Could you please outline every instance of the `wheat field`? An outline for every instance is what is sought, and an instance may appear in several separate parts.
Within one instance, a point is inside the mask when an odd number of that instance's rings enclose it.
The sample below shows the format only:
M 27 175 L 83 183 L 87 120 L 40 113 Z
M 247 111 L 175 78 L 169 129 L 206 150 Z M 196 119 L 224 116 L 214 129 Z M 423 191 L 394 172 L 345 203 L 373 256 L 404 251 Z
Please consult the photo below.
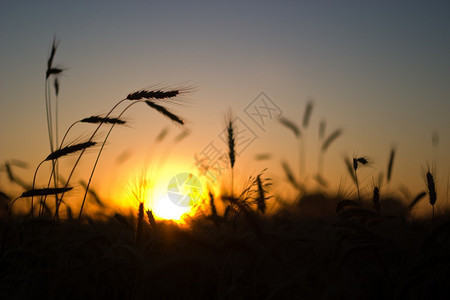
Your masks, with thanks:
M 17 196 L 1 190 L 0 229 L 0 294 L 3 299 L 325 299 L 443 299 L 450 294 L 450 215 L 447 209 L 435 210 L 435 205 L 448 200 L 448 184 L 438 191 L 435 168 L 431 165 L 423 169 L 424 189 L 416 195 L 384 192 L 395 172 L 396 148 L 391 149 L 385 178 L 381 176 L 369 186 L 360 173 L 372 163 L 370 157 L 358 155 L 344 159 L 350 181 L 351 191 L 335 193 L 327 190 L 325 157 L 345 131 L 339 127 L 326 134 L 324 121 L 320 124 L 317 169 L 314 186 L 306 183 L 305 162 L 308 158 L 305 134 L 309 126 L 315 104 L 307 102 L 301 123 L 284 117 L 278 120 L 283 129 L 291 132 L 295 139 L 292 145 L 297 150 L 299 166 L 294 168 L 292 159 L 282 161 L 283 176 L 296 195 L 289 200 L 272 191 L 271 178 L 262 171 L 245 182 L 237 182 L 237 167 L 241 162 L 236 153 L 238 131 L 231 111 L 226 115 L 225 126 L 229 176 L 208 190 L 180 222 L 156 218 L 153 209 L 145 203 L 145 181 L 138 183 L 133 195 L 138 204 L 129 214 L 117 211 L 90 187 L 104 147 L 115 127 L 127 125 L 126 114 L 133 105 L 148 110 L 148 114 L 160 114 L 173 126 L 184 126 L 185 120 L 170 105 L 176 103 L 181 95 L 193 93 L 197 87 L 187 86 L 178 88 L 144 89 L 132 92 L 118 102 L 104 115 L 92 115 L 74 122 L 64 133 L 58 125 L 59 77 L 66 71 L 53 65 L 59 44 L 54 40 L 45 71 L 45 105 L 50 152 L 45 154 L 30 180 L 20 180 L 13 171 L 18 162 L 8 161 L 2 164 L 10 182 L 21 186 L 23 192 Z M 80 180 L 75 171 L 84 158 L 86 151 L 94 152 L 96 157 L 90 173 Z M 83 141 L 71 140 L 71 129 L 83 123 L 92 126 Z M 83 195 L 77 195 L 80 205 L 74 205 L 68 197 L 79 181 L 83 182 Z M 418 219 L 413 213 L 419 203 L 426 204 L 429 213 Z M 71 169 L 64 169 L 61 162 L 69 156 L 75 158 Z M 89 201 L 89 206 L 98 208 L 98 215 L 87 214 L 84 209 Z M 50 173 L 45 175 L 44 164 L 51 168 Z M 35 180 L 45 176 L 45 185 Z

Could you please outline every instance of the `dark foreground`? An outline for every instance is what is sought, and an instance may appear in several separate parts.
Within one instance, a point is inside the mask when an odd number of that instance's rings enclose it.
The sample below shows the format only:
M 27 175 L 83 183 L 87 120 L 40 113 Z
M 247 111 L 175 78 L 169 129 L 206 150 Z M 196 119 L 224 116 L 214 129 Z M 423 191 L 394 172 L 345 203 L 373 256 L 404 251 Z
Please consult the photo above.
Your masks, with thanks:
M 302 215 L 298 207 L 290 207 L 272 216 L 263 216 L 252 211 L 245 211 L 227 219 L 203 215 L 189 221 L 189 226 L 181 227 L 169 222 L 159 222 L 153 227 L 144 218 L 140 235 L 136 237 L 136 220 L 131 216 L 126 218 L 119 215 L 99 221 L 85 219 L 79 224 L 74 220 L 57 222 L 41 219 L 30 220 L 24 217 L 3 217 L 1 224 L 0 293 L 1 299 L 247 299 L 448 299 L 450 291 L 450 216 L 439 216 L 432 231 L 431 220 L 413 221 L 405 214 L 400 215 L 380 214 L 371 209 L 349 206 L 341 207 L 338 213 L 322 217 Z

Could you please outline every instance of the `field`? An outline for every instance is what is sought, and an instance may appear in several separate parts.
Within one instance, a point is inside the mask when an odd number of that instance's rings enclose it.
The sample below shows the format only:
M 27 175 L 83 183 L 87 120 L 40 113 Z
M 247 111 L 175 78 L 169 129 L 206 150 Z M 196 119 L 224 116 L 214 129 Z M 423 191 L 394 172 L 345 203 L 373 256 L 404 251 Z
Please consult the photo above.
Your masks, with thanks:
M 138 183 L 133 195 L 139 204 L 137 210 L 125 215 L 102 202 L 90 187 L 98 160 L 114 127 L 127 123 L 122 116 L 132 105 L 139 104 L 181 126 L 185 121 L 166 106 L 192 91 L 192 87 L 165 89 L 144 89 L 130 93 L 103 116 L 90 116 L 75 122 L 62 137 L 58 123 L 58 76 L 65 71 L 52 63 L 58 46 L 54 41 L 47 64 L 45 94 L 50 152 L 37 167 L 31 185 L 13 175 L 12 167 L 19 161 L 9 161 L 2 164 L 11 182 L 23 186 L 23 193 L 15 199 L 2 190 L 1 199 L 0 296 L 5 299 L 144 299 L 149 298 L 190 299 L 441 299 L 450 293 L 450 214 L 445 210 L 435 210 L 435 204 L 448 200 L 448 193 L 436 191 L 434 166 L 423 169 L 424 189 L 419 195 L 385 196 L 382 191 L 383 184 L 388 184 L 395 164 L 396 149 L 392 148 L 385 178 L 381 177 L 372 187 L 370 196 L 360 192 L 361 186 L 360 171 L 371 163 L 366 156 L 355 156 L 345 161 L 354 191 L 345 195 L 328 192 L 322 171 L 326 153 L 343 132 L 338 128 L 326 137 L 324 129 L 319 133 L 321 144 L 316 180 L 319 188 L 312 189 L 303 184 L 304 164 L 302 130 L 307 130 L 313 104 L 307 103 L 301 126 L 283 117 L 279 122 L 296 137 L 300 155 L 298 173 L 293 171 L 287 162 L 283 163 L 284 174 L 298 195 L 289 200 L 271 192 L 271 181 L 263 172 L 249 180 L 241 191 L 235 187 L 235 165 L 240 163 L 236 153 L 236 130 L 231 112 L 227 115 L 226 132 L 228 146 L 226 160 L 230 177 L 221 192 L 212 189 L 199 197 L 191 211 L 179 222 L 155 218 L 150 207 L 145 207 L 145 186 Z M 99 154 L 84 185 L 85 194 L 80 199 L 81 207 L 74 207 L 63 197 L 73 189 L 73 175 L 86 150 L 91 148 Z M 86 140 L 67 143 L 70 130 L 81 123 L 93 124 L 94 128 Z M 60 160 L 70 155 L 78 157 L 67 178 L 61 177 Z M 35 179 L 44 163 L 52 167 L 47 184 L 37 186 Z M 429 214 L 419 219 L 412 213 L 419 203 L 428 202 Z M 96 217 L 82 213 L 86 200 L 99 207 Z M 97 137 L 100 127 L 107 127 L 107 135 L 102 139 Z
M 165 220 L 151 225 L 146 217 L 141 220 L 132 216 L 117 215 L 103 220 L 84 219 L 79 223 L 75 220 L 54 221 L 50 219 L 30 219 L 26 216 L 2 217 L 1 274 L 1 293 L 6 299 L 25 298 L 108 298 L 117 299 L 162 298 L 183 299 L 187 298 L 222 299 L 254 298 L 273 299 L 288 298 L 315 299 L 319 298 L 336 299 L 352 298 L 357 299 L 407 299 L 442 298 L 448 293 L 450 224 L 447 215 L 441 215 L 432 231 L 430 220 L 414 221 L 403 215 L 388 215 L 364 208 L 346 208 L 334 215 L 309 217 L 301 209 L 303 201 L 336 201 L 321 195 L 311 195 L 299 199 L 298 205 L 283 209 L 269 217 L 247 210 L 228 220 L 211 215 L 194 217 L 183 226 Z

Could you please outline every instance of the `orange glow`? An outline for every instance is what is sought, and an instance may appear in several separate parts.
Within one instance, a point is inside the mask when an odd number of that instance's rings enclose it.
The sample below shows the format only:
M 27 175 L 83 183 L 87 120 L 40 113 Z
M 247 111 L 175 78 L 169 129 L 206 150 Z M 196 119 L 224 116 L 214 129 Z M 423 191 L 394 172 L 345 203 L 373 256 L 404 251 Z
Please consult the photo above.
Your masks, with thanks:
M 173 204 L 167 196 L 163 196 L 155 200 L 153 207 L 153 211 L 155 218 L 160 219 L 172 220 L 177 221 L 182 221 L 183 214 L 188 213 L 191 209 L 191 207 L 181 207 Z
M 174 203 L 175 200 L 169 196 L 168 189 L 173 188 L 173 179 L 181 174 L 193 174 L 197 178 L 194 171 L 188 171 L 188 168 L 184 167 L 181 164 L 176 167 L 172 166 L 167 166 L 163 169 L 157 172 L 149 172 L 151 171 L 124 173 L 123 176 L 125 177 L 120 180 L 122 186 L 119 199 L 115 200 L 115 206 L 120 209 L 129 210 L 127 209 L 137 210 L 139 203 L 143 201 L 145 210 L 151 210 L 156 219 L 172 220 L 179 224 L 183 224 L 183 215 L 192 213 L 193 206 L 181 206 Z M 194 191 L 190 190 L 186 190 L 186 186 L 180 186 L 180 193 L 198 200 L 207 196 L 206 186 L 203 181 L 199 179 L 197 183 L 202 187 Z M 169 187 L 171 181 L 172 185 Z

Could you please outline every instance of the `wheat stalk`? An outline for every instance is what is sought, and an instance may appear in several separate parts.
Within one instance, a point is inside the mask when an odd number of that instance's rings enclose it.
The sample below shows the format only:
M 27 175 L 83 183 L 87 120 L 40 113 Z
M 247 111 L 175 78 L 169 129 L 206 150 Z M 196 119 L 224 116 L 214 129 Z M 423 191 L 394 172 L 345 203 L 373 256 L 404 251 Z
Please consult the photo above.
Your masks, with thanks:
M 390 154 L 387 170 L 387 183 L 389 183 L 391 179 L 392 174 L 393 164 L 395 156 L 396 149 L 394 148 L 392 148 Z
M 338 128 L 329 135 L 323 142 L 319 152 L 318 159 L 318 174 L 317 178 L 323 178 L 322 174 L 323 174 L 325 155 L 326 152 L 330 146 L 336 139 L 342 135 L 342 129 Z M 322 140 L 325 136 L 325 120 L 320 123 L 319 135 L 319 139 L 321 139 Z
M 284 117 L 279 117 L 278 119 L 280 123 L 289 129 L 293 132 L 296 138 L 300 138 L 301 136 L 301 132 L 297 125 L 295 123 L 288 119 Z
M 154 231 L 158 230 L 157 229 L 157 226 L 156 221 L 151 210 L 148 210 L 146 211 L 149 222 Z
M 306 162 L 307 153 L 306 155 L 307 143 L 307 134 L 306 129 L 308 128 L 310 121 L 314 104 L 313 103 L 312 101 L 308 101 L 306 105 L 305 111 L 303 117 L 303 121 L 302 123 L 304 131 L 304 134 L 301 140 L 299 140 L 299 180 L 302 180 L 306 170 Z
M 139 243 L 141 239 L 142 231 L 143 220 L 144 212 L 144 206 L 143 202 L 140 202 L 138 210 L 138 215 L 135 234 L 136 243 Z
M 418 193 L 416 197 L 411 202 L 408 207 L 410 211 L 413 207 L 423 198 L 427 195 L 427 192 L 423 191 L 419 193 Z
M 228 152 L 230 161 L 230 165 L 233 170 L 234 167 L 236 158 L 235 155 L 235 135 L 234 131 L 235 131 L 232 120 L 230 118 L 227 123 L 227 136 Z
M 324 138 L 326 133 L 326 122 L 325 120 L 321 120 L 319 124 L 319 139 L 321 142 Z
M 96 124 L 100 123 L 111 124 L 126 124 L 126 122 L 118 118 L 105 117 L 97 116 L 90 116 L 79 121 L 79 122 L 84 123 L 89 123 Z
M 33 199 L 32 197 L 37 196 L 41 196 L 54 195 L 69 191 L 73 188 L 71 187 L 66 187 L 64 188 L 42 188 L 38 189 L 34 188 L 30 190 L 28 190 L 24 192 L 18 197 L 14 199 L 8 207 L 7 211 L 10 212 L 12 211 L 12 207 L 13 205 L 18 199 L 31 197 Z M 31 207 L 30 212 L 32 218 L 34 213 L 34 208 L 33 201 L 31 201 Z
M 73 189 L 72 187 L 66 187 L 62 188 L 47 188 L 33 189 L 23 192 L 21 196 L 19 196 L 23 198 L 25 197 L 40 196 L 53 195 L 58 194 L 69 191 Z
M 353 165 L 349 158 L 348 157 L 344 157 L 344 162 L 346 166 L 347 170 L 349 173 L 352 179 L 355 183 L 356 185 L 356 182 L 355 173 L 353 169 Z
M 227 126 L 227 135 L 228 153 L 231 169 L 231 194 L 233 197 L 234 187 L 234 167 L 236 159 L 235 144 L 235 128 L 233 122 L 233 117 L 231 111 L 230 111 L 229 115 L 228 115 L 226 120 Z
M 366 157 L 358 157 L 360 158 L 354 157 L 353 160 L 354 177 L 357 189 L 358 197 L 359 202 L 361 202 L 360 191 L 358 179 L 357 172 L 358 166 L 359 164 L 364 165 L 368 164 L 369 162 Z
M 265 199 L 266 201 L 265 193 L 260 176 L 259 174 L 256 179 L 258 189 L 257 208 L 262 214 L 264 214 L 266 209 L 266 204 Z
M 146 99 L 144 100 L 154 99 L 161 100 L 166 99 L 173 98 L 179 95 L 182 90 L 177 89 L 168 91 L 156 90 L 147 90 L 143 89 L 143 90 L 138 91 L 128 94 L 126 98 L 128 100 L 141 100 Z
M 184 124 L 184 121 L 180 118 L 166 109 L 165 107 L 158 105 L 151 101 L 148 100 L 144 102 L 146 103 L 146 104 L 156 110 L 160 113 L 167 117 L 173 121 L 182 125 Z
M 289 182 L 297 189 L 300 190 L 301 188 L 301 187 L 298 181 L 296 180 L 294 175 L 291 169 L 286 161 L 282 161 L 282 166 L 285 173 Z
M 321 148 L 321 152 L 326 152 L 330 146 L 336 139 L 342 135 L 342 130 L 343 129 L 339 128 L 334 131 L 327 137 L 323 143 Z
M 84 150 L 93 146 L 96 145 L 96 142 L 88 141 L 89 142 L 85 142 L 67 146 L 57 150 L 48 155 L 44 160 L 44 161 L 55 160 L 59 159 L 59 158 L 79 151 Z
M 427 186 L 429 198 L 429 203 L 431 204 L 432 208 L 432 225 L 434 228 L 435 214 L 435 204 L 437 199 L 436 188 L 433 174 L 432 173 L 429 169 L 426 174 Z
M 95 171 L 102 152 L 107 141 L 113 129 L 116 124 L 112 124 L 103 142 L 96 159 L 88 181 L 85 193 L 82 202 L 79 214 L 78 220 L 80 220 L 88 191 Z M 178 117 L 169 112 L 161 106 L 157 105 L 150 101 L 146 99 L 145 103 L 159 112 L 165 115 L 171 119 L 181 124 L 185 123 Z M 123 114 L 132 106 L 140 101 L 135 101 L 130 104 L 119 114 L 117 118 L 120 119 Z M 109 112 L 107 116 L 108 118 Z
M 314 105 L 312 101 L 308 101 L 307 106 L 306 106 L 303 118 L 303 122 L 302 124 L 305 129 L 308 127 L 310 120 L 313 108 Z
M 374 209 L 378 212 L 380 212 L 380 202 L 379 187 L 375 186 L 373 192 L 373 201 Z
M 210 191 L 209 194 L 210 204 L 211 212 L 212 216 L 215 221 L 218 217 L 216 207 L 214 201 L 214 197 L 212 193 Z

